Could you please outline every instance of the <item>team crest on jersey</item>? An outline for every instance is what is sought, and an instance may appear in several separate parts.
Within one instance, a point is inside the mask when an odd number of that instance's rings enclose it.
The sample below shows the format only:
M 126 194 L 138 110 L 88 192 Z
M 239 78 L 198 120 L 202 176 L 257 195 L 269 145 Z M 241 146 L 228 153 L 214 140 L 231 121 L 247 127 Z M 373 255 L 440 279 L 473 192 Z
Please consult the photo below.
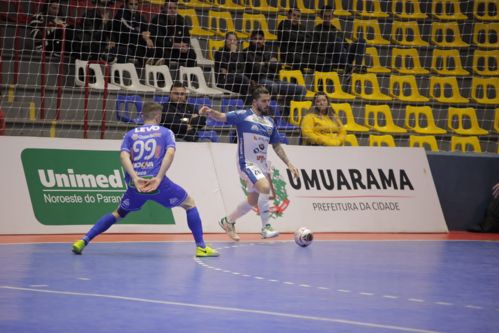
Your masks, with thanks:
M 270 167 L 271 189 L 272 189 L 271 194 L 269 198 L 272 202 L 269 208 L 269 218 L 276 219 L 283 216 L 285 211 L 289 205 L 290 201 L 287 194 L 286 187 L 287 184 L 281 174 L 279 170 L 272 166 Z M 240 177 L 241 187 L 245 195 L 247 195 L 246 182 Z M 259 211 L 257 207 L 252 209 L 259 215 Z

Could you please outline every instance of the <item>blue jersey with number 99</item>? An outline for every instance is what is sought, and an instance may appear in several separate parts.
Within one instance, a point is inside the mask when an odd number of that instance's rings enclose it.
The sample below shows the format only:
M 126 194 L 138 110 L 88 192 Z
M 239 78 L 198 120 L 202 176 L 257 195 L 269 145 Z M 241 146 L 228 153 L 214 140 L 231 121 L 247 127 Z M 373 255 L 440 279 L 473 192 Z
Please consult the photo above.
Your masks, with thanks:
M 147 124 L 136 128 L 127 132 L 122 143 L 121 150 L 130 153 L 132 164 L 134 169 L 138 176 L 143 178 L 154 177 L 158 174 L 167 149 L 176 147 L 174 135 L 172 131 L 164 127 L 157 125 Z M 126 179 L 129 184 L 130 176 L 127 174 Z

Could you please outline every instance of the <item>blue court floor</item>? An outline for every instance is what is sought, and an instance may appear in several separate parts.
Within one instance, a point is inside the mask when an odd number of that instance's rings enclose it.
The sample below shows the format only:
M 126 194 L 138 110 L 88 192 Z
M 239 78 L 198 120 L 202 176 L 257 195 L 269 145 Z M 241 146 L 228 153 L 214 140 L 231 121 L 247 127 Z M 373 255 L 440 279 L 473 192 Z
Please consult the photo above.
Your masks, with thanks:
M 83 255 L 77 256 L 70 252 L 70 244 L 0 244 L 0 332 L 121 332 L 277 332 L 499 332 L 499 242 L 473 241 L 315 241 L 309 248 L 301 248 L 290 241 L 235 242 L 212 242 L 222 255 L 217 258 L 195 259 L 192 242 L 148 242 L 94 243 L 87 247 Z

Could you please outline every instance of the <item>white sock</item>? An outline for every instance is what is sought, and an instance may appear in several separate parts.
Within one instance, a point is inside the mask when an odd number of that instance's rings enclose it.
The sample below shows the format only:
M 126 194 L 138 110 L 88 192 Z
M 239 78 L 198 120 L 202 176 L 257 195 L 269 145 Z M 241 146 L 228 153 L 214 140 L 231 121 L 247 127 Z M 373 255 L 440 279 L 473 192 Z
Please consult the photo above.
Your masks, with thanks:
M 232 213 L 228 215 L 228 218 L 229 222 L 234 223 L 235 223 L 235 221 L 247 213 L 252 209 L 252 206 L 246 201 L 244 201 L 240 203 Z
M 258 200 L 258 207 L 259 209 L 262 226 L 263 227 L 264 227 L 268 224 L 269 218 L 269 196 L 265 194 L 260 194 Z

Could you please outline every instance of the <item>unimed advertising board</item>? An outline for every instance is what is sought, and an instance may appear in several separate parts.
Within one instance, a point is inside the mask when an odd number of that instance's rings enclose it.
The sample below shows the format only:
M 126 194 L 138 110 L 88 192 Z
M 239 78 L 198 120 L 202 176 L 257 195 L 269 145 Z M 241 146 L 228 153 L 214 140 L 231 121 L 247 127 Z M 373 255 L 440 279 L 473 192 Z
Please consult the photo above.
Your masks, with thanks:
M 116 209 L 122 195 L 126 189 L 123 171 L 119 162 L 119 153 L 114 151 L 71 150 L 63 149 L 24 149 L 21 154 L 22 163 L 34 213 L 37 220 L 44 225 L 71 225 L 94 224 L 99 217 Z M 153 202 L 148 202 L 139 213 L 131 214 L 120 223 L 126 224 L 173 224 L 174 222 L 171 211 Z

